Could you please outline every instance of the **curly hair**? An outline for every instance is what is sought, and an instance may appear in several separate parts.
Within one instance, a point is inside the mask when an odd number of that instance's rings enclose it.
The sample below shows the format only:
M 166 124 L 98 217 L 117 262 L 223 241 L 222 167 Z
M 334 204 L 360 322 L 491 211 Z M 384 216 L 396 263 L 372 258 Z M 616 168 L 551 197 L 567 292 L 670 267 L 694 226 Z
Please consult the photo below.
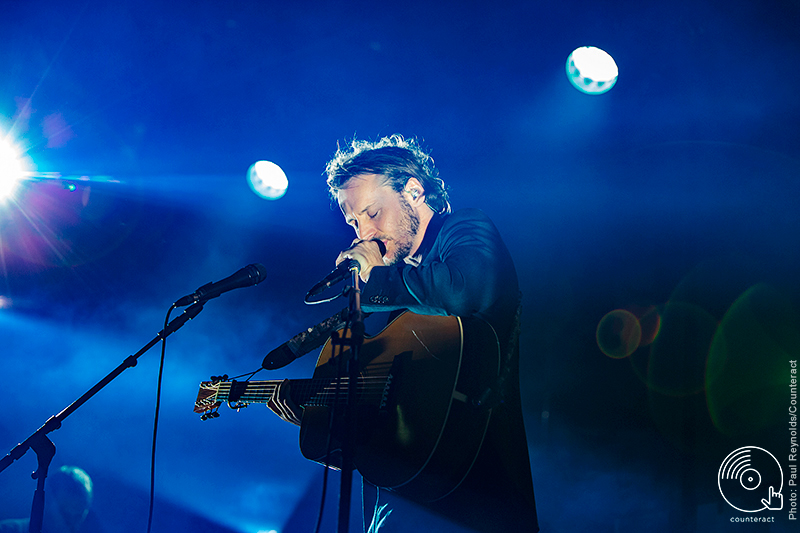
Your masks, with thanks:
M 346 186 L 347 182 L 354 177 L 363 174 L 373 174 L 385 176 L 386 184 L 399 193 L 404 189 L 409 178 L 416 178 L 423 186 L 427 205 L 436 213 L 443 214 L 451 211 L 447 189 L 443 180 L 439 178 L 432 157 L 424 151 L 414 139 L 405 139 L 399 133 L 382 138 L 375 142 L 354 139 L 346 149 L 339 147 L 333 158 L 326 165 L 327 182 L 331 196 L 336 199 L 337 192 Z

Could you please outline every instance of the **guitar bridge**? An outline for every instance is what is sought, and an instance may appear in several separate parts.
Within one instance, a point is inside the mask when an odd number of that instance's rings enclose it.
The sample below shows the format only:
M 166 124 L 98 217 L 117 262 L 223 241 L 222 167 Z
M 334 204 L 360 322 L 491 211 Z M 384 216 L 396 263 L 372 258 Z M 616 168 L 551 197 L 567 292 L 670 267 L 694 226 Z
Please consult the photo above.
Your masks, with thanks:
M 402 379 L 404 367 L 410 362 L 411 352 L 404 352 L 395 356 L 392 361 L 391 367 L 386 377 L 385 383 L 382 392 L 378 412 L 383 415 L 394 409 L 396 402 L 396 382 Z

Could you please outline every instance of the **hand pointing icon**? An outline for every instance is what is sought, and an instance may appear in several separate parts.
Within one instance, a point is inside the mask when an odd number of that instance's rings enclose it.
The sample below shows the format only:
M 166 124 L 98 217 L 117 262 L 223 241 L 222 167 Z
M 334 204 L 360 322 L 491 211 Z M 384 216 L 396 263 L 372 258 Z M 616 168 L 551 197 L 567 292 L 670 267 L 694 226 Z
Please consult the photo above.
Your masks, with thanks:
M 761 499 L 762 504 L 764 504 L 768 510 L 781 510 L 783 505 L 782 494 L 779 492 L 775 492 L 774 487 L 770 485 L 769 490 L 769 494 L 767 499 Z

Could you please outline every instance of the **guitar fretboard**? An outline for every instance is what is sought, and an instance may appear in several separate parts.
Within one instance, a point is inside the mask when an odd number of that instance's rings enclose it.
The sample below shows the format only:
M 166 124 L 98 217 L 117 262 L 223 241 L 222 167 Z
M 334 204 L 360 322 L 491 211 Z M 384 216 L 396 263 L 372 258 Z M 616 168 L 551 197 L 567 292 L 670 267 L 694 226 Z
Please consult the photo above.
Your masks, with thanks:
M 200 412 L 210 409 L 218 402 L 245 403 L 266 403 L 272 398 L 282 380 L 267 380 L 265 381 L 236 381 L 202 382 L 195 411 Z M 339 379 L 311 379 L 289 380 L 291 398 L 301 406 L 330 406 L 343 403 L 346 399 L 350 380 L 347 376 Z M 360 377 L 357 381 L 356 386 L 357 402 L 362 403 L 372 403 L 379 405 L 385 403 L 391 381 L 390 376 Z

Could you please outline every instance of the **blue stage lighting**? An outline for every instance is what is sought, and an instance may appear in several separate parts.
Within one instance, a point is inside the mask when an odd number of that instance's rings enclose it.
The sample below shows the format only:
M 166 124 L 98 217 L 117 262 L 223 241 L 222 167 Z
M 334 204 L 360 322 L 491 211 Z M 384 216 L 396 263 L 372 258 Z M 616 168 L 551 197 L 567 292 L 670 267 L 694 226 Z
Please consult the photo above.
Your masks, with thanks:
M 575 49 L 568 57 L 565 71 L 572 85 L 580 91 L 585 93 L 598 95 L 609 91 L 616 83 L 618 76 L 618 67 L 613 58 L 606 52 L 598 48 L 590 46 L 586 46 Z
M 23 164 L 18 150 L 9 142 L 5 139 L 0 139 L 0 202 L 12 196 L 19 182 L 22 178 L 24 173 Z
M 273 200 L 281 198 L 286 192 L 288 185 L 288 180 L 285 173 L 277 164 L 267 161 L 258 161 L 251 166 L 248 172 L 248 183 L 253 191 L 262 198 Z

